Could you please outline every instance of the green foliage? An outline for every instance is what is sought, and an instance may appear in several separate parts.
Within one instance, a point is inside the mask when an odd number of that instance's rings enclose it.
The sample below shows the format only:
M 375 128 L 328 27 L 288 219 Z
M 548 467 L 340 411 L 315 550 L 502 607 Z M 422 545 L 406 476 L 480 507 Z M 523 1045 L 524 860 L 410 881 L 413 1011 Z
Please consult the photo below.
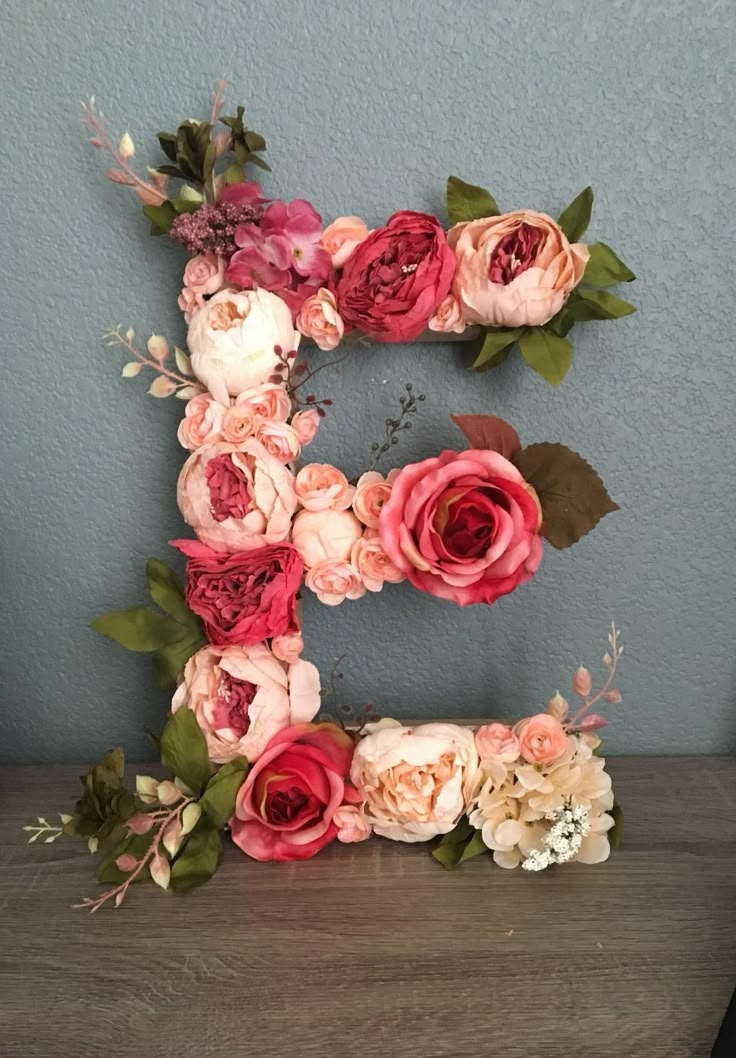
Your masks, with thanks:
M 112 850 L 98 865 L 96 869 L 96 877 L 99 882 L 117 885 L 126 880 L 132 872 L 124 872 L 117 865 L 116 860 L 124 853 L 131 854 L 136 860 L 140 860 L 146 853 L 150 847 L 156 835 L 155 827 L 146 834 L 138 835 L 129 835 L 119 842 Z M 135 876 L 135 882 L 143 881 L 151 877 L 147 865 Z
M 593 195 L 592 188 L 588 186 L 567 206 L 560 216 L 558 222 L 564 233 L 571 243 L 578 242 L 587 229 L 590 221 L 593 202 Z
M 99 617 L 92 622 L 91 627 L 99 633 L 117 642 L 128 650 L 139 652 L 152 652 L 165 645 L 171 639 L 171 622 L 166 616 L 148 608 L 136 607 L 124 611 L 108 613 Z
M 497 367 L 507 359 L 514 345 L 524 333 L 524 328 L 497 328 L 486 330 L 481 339 L 472 365 L 475 371 L 486 371 Z
M 622 844 L 624 833 L 624 815 L 621 806 L 615 801 L 613 807 L 609 813 L 614 818 L 614 826 L 608 832 L 608 839 L 612 849 L 617 849 Z
M 245 778 L 249 767 L 247 760 L 243 758 L 238 758 L 225 764 L 211 777 L 204 793 L 200 799 L 199 804 L 215 826 L 222 828 L 233 815 L 237 793 Z
M 231 130 L 232 138 L 232 149 L 235 159 L 235 165 L 239 166 L 242 174 L 238 179 L 243 180 L 245 165 L 253 164 L 266 171 L 271 171 L 269 166 L 259 154 L 266 150 L 266 141 L 261 135 L 247 128 L 243 122 L 244 110 L 243 106 L 238 106 L 235 116 L 222 116 L 219 121 Z M 228 183 L 237 181 L 225 178 Z
M 631 314 L 636 311 L 635 306 L 607 290 L 580 285 L 571 294 L 567 304 L 566 309 L 574 321 L 597 320 L 608 320 L 620 318 Z
M 107 752 L 98 764 L 94 765 L 86 774 L 80 777 L 83 791 L 75 806 L 75 811 L 70 820 L 64 824 L 63 833 L 87 839 L 94 838 L 103 848 L 120 840 L 125 831 L 124 823 L 139 809 L 137 797 L 123 786 L 124 770 L 124 753 L 121 747 Z
M 451 869 L 476 856 L 489 851 L 482 840 L 481 832 L 472 827 L 465 816 L 454 829 L 444 836 L 432 851 L 432 855 L 444 868 Z
M 207 748 L 206 740 L 193 713 L 187 707 L 182 707 L 173 714 L 167 722 L 162 733 L 160 746 L 162 763 L 173 775 L 181 780 L 196 796 L 200 795 L 209 782 L 211 771 Z
M 559 386 L 565 377 L 571 365 L 573 349 L 571 344 L 566 338 L 558 336 L 541 327 L 526 329 L 519 339 L 519 348 L 526 363 L 545 380 L 554 386 Z
M 216 151 L 211 139 L 212 127 L 209 123 L 189 120 L 182 123 L 175 133 L 159 133 L 158 138 L 162 149 L 173 165 L 166 164 L 158 167 L 158 172 L 171 177 L 191 182 L 197 186 L 203 186 L 213 171 L 216 158 Z
M 222 836 L 220 830 L 207 815 L 203 814 L 187 839 L 185 845 L 174 861 L 171 872 L 171 887 L 179 891 L 201 885 L 212 877 L 219 865 L 222 851 Z
M 151 234 L 156 236 L 166 234 L 169 232 L 178 213 L 174 205 L 171 201 L 167 200 L 159 205 L 148 204 L 143 207 L 144 214 L 151 223 Z
M 586 266 L 582 281 L 585 284 L 597 287 L 607 287 L 620 282 L 631 282 L 636 278 L 634 273 L 620 260 L 613 250 L 603 242 L 588 244 L 590 256 Z
M 167 614 L 178 622 L 185 625 L 191 623 L 192 615 L 184 600 L 184 590 L 180 579 L 175 572 L 162 561 L 153 557 L 148 559 L 146 566 L 147 581 L 149 593 L 153 601 Z
M 499 215 L 499 209 L 493 196 L 486 189 L 465 182 L 458 177 L 450 176 L 447 181 L 447 187 L 446 191 L 448 216 L 452 224 Z

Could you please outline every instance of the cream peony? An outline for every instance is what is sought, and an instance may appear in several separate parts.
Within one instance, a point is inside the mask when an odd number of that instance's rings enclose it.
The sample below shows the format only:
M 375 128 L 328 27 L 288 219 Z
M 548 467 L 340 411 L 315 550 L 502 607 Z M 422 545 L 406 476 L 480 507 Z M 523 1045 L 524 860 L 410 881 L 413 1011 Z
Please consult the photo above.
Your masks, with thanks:
M 301 510 L 294 520 L 292 531 L 292 542 L 301 555 L 306 566 L 313 567 L 326 562 L 348 562 L 354 545 L 362 537 L 362 527 L 355 516 L 348 510 Z

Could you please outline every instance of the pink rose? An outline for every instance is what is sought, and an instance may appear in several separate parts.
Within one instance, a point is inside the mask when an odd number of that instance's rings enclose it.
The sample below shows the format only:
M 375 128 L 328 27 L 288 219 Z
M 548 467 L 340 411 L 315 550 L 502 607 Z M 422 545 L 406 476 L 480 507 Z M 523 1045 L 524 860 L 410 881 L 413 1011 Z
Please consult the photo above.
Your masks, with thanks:
M 304 466 L 296 476 L 295 489 L 299 502 L 306 510 L 317 511 L 332 509 L 345 510 L 351 506 L 356 489 L 349 484 L 344 474 L 336 468 L 329 464 L 312 463 Z
M 211 252 L 196 254 L 186 263 L 183 279 L 183 286 L 198 295 L 211 295 L 217 293 L 224 281 L 225 263 L 224 259 Z
M 249 405 L 233 404 L 225 410 L 222 422 L 222 436 L 225 441 L 238 445 L 254 435 L 258 419 Z
M 190 456 L 180 473 L 177 490 L 177 501 L 184 520 L 193 528 L 199 539 L 218 551 L 242 551 L 280 542 L 288 538 L 297 501 L 293 474 L 255 439 L 250 438 L 237 445 L 221 442 L 204 446 Z
M 372 832 L 371 828 L 361 808 L 351 805 L 344 805 L 338 808 L 333 817 L 333 821 L 337 829 L 337 840 L 344 843 L 360 842 L 370 837 Z
M 298 458 L 301 448 L 296 432 L 288 423 L 273 419 L 263 419 L 256 425 L 255 437 L 271 455 L 284 464 L 289 464 Z
M 197 541 L 184 539 L 170 542 L 187 556 L 185 599 L 190 609 L 202 619 L 207 638 L 214 647 L 239 646 L 248 647 L 268 639 L 289 634 L 299 630 L 296 611 L 296 595 L 301 584 L 303 564 L 297 551 L 289 544 L 274 545 L 233 554 L 220 553 Z
M 581 243 L 571 245 L 557 223 L 545 214 L 528 211 L 518 211 L 507 214 L 458 224 L 450 230 L 447 237 L 457 257 L 457 268 L 453 284 L 453 293 L 460 303 L 466 322 L 511 328 L 543 325 L 560 311 L 572 290 L 582 278 L 589 255 L 588 247 Z
M 386 555 L 380 542 L 377 531 L 373 530 L 367 530 L 363 537 L 354 544 L 351 554 L 351 563 L 358 572 L 363 583 L 368 591 L 379 592 L 385 582 L 398 583 L 405 579 L 404 575 Z
M 256 760 L 272 737 L 283 728 L 311 721 L 320 710 L 320 684 L 318 671 L 313 664 L 297 659 L 288 665 L 277 659 L 265 643 L 258 643 L 248 647 L 203 648 L 190 658 L 185 667 L 183 681 L 177 689 L 172 702 L 172 713 L 185 705 L 192 710 L 206 738 L 210 760 L 220 765 L 243 755 L 251 762 Z
M 333 606 L 338 605 L 346 599 L 355 600 L 362 597 L 365 593 L 366 589 L 355 567 L 348 561 L 328 559 L 310 568 L 305 577 L 305 586 L 315 593 L 322 604 Z
M 248 773 L 237 794 L 235 812 L 230 824 L 233 840 L 248 855 L 258 860 L 286 862 L 309 859 L 339 835 L 334 816 L 343 804 L 356 804 L 359 799 L 348 778 L 354 746 L 352 738 L 335 724 L 300 724 L 284 729 L 275 735 Z
M 496 760 L 502 763 L 513 763 L 518 759 L 520 751 L 519 742 L 512 729 L 501 723 L 491 723 L 478 728 L 475 733 L 475 742 L 481 760 Z
M 303 448 L 312 442 L 317 432 L 320 421 L 320 415 L 316 409 L 308 409 L 303 411 L 299 411 L 294 414 L 291 423 Z
M 271 643 L 271 647 L 274 654 L 278 659 L 289 664 L 295 664 L 298 660 L 304 649 L 304 642 L 301 633 L 297 631 L 274 637 Z
M 524 760 L 531 764 L 543 763 L 547 764 L 556 760 L 566 751 L 568 744 L 567 736 L 560 722 L 554 717 L 546 713 L 541 713 L 524 719 L 515 725 L 514 731 L 519 743 L 520 753 Z
M 184 287 L 178 297 L 177 302 L 178 306 L 184 314 L 185 322 L 189 325 L 195 313 L 205 305 L 205 300 L 202 295 L 186 287 Z
M 430 330 L 443 333 L 461 333 L 465 330 L 462 308 L 454 294 L 450 293 L 443 301 L 428 324 Z
M 247 389 L 239 394 L 235 400 L 235 406 L 249 408 L 258 418 L 287 421 L 291 412 L 291 398 L 282 383 L 264 383 L 258 386 Z
M 366 237 L 370 232 L 362 219 L 356 216 L 346 216 L 338 218 L 325 228 L 321 235 L 320 240 L 322 246 L 331 256 L 332 267 L 336 269 L 341 268 L 353 251 Z
M 306 337 L 311 338 L 320 349 L 326 351 L 336 348 L 344 334 L 344 324 L 338 312 L 334 294 L 322 286 L 317 292 L 306 299 L 302 305 L 296 319 L 296 328 Z
M 455 261 L 444 232 L 436 219 L 430 215 L 405 210 L 394 213 L 385 227 L 377 229 L 367 236 L 352 253 L 334 282 L 338 309 L 347 328 L 358 328 L 377 340 L 395 342 L 411 340 L 419 335 L 449 291 L 455 269 Z
M 223 438 L 223 421 L 226 409 L 208 393 L 203 393 L 190 398 L 185 407 L 185 415 L 179 425 L 177 434 L 180 444 L 185 448 L 193 451 L 206 444 L 218 441 Z
M 499 453 L 487 450 L 471 450 L 459 453 L 446 451 L 439 456 L 403 468 L 393 483 L 391 494 L 380 514 L 379 530 L 381 543 L 387 555 L 415 587 L 464 606 L 481 602 L 489 604 L 531 578 L 541 561 L 542 545 L 539 535 L 539 508 L 520 472 Z
M 353 502 L 353 511 L 362 523 L 369 528 L 377 528 L 379 524 L 380 513 L 391 493 L 392 484 L 399 472 L 398 470 L 392 470 L 385 479 L 378 471 L 370 471 L 363 474 L 358 481 Z
M 343 510 L 303 510 L 294 519 L 292 531 L 292 542 L 302 556 L 306 566 L 311 567 L 327 562 L 348 560 L 354 545 L 362 535 L 362 526 L 351 512 Z

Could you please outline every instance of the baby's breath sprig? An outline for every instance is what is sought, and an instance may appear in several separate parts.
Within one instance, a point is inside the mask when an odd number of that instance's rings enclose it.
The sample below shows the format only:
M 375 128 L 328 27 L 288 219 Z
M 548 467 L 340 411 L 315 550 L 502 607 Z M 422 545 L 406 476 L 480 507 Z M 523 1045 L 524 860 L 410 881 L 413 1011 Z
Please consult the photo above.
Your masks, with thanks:
M 401 412 L 397 419 L 389 418 L 385 420 L 385 434 L 383 442 L 374 442 L 371 447 L 373 459 L 367 470 L 371 471 L 375 470 L 382 457 L 394 446 L 399 443 L 401 431 L 412 428 L 411 418 L 419 409 L 419 403 L 424 402 L 426 398 L 424 394 L 414 395 L 412 383 L 405 384 L 406 394 L 401 396 L 400 400 Z

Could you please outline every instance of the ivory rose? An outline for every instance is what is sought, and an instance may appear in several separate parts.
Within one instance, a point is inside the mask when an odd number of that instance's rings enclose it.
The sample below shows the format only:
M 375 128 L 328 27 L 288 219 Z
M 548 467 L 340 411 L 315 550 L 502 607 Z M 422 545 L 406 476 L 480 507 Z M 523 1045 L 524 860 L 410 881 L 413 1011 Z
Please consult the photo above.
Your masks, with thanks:
M 439 723 L 406 728 L 389 720 L 366 726 L 367 735 L 357 743 L 350 776 L 362 798 L 365 817 L 376 834 L 395 840 L 411 842 L 425 841 L 450 831 L 458 822 L 475 791 L 479 780 L 477 752 L 472 731 L 455 725 Z
M 381 510 L 390 495 L 393 482 L 399 473 L 398 468 L 389 472 L 386 478 L 377 471 L 367 471 L 358 479 L 353 504 L 353 511 L 362 523 L 367 527 L 373 529 L 378 528 Z
M 520 752 L 519 740 L 512 729 L 502 723 L 491 723 L 479 727 L 475 733 L 475 742 L 481 761 L 493 759 L 505 763 L 513 763 L 518 759 Z
M 249 388 L 266 382 L 280 362 L 276 349 L 281 349 L 285 353 L 298 347 L 300 335 L 294 330 L 290 310 L 284 301 L 271 292 L 261 289 L 238 292 L 226 288 L 216 294 L 194 314 L 189 325 L 188 342 L 194 374 L 220 403 L 229 404 L 229 395 L 236 396 Z
M 366 588 L 356 568 L 348 561 L 336 559 L 328 559 L 308 569 L 305 578 L 305 586 L 315 593 L 323 604 L 332 606 L 341 604 L 345 599 L 356 600 L 365 594 Z
M 559 720 L 547 713 L 540 713 L 522 720 L 514 726 L 514 734 L 518 740 L 520 754 L 526 762 L 533 764 L 553 762 L 565 752 L 568 742 L 567 736 Z
M 362 536 L 362 526 L 351 512 L 343 510 L 302 510 L 294 520 L 292 530 L 292 542 L 301 555 L 307 568 L 329 561 L 344 561 L 348 560 L 355 542 Z
M 301 448 L 296 432 L 288 423 L 274 419 L 262 419 L 256 425 L 255 434 L 256 438 L 270 454 L 286 465 L 291 463 L 298 458 Z
M 320 417 L 317 409 L 307 409 L 295 413 L 292 418 L 291 424 L 296 433 L 300 443 L 303 447 L 309 444 L 313 441 L 319 427 Z
M 321 232 L 320 241 L 321 245 L 331 256 L 332 268 L 340 269 L 353 251 L 366 237 L 370 233 L 362 218 L 355 216 L 345 216 L 336 219 Z
M 193 712 L 206 738 L 210 760 L 220 765 L 242 755 L 252 762 L 258 758 L 274 734 L 288 726 L 311 721 L 320 709 L 320 684 L 318 671 L 311 663 L 297 659 L 288 665 L 277 659 L 265 643 L 257 643 L 248 647 L 232 646 L 221 649 L 209 646 L 200 649 L 186 664 L 182 681 L 172 700 L 172 713 L 185 705 Z
M 305 300 L 296 318 L 296 326 L 302 335 L 312 339 L 321 350 L 328 351 L 337 347 L 344 334 L 344 324 L 338 311 L 334 295 L 327 288 L 321 288 Z
M 398 583 L 405 579 L 404 575 L 386 555 L 375 530 L 366 530 L 362 537 L 354 544 L 351 554 L 351 562 L 357 571 L 366 589 L 372 592 L 379 592 L 385 582 Z
M 184 520 L 191 526 L 199 539 L 217 551 L 240 551 L 280 542 L 288 538 L 297 501 L 294 489 L 294 477 L 290 470 L 252 437 L 237 445 L 221 442 L 204 446 L 190 456 L 180 473 L 177 490 L 177 501 Z
M 178 440 L 184 448 L 193 451 L 206 444 L 222 440 L 224 435 L 223 430 L 224 417 L 227 409 L 208 393 L 201 393 L 191 398 L 186 404 L 184 417 L 180 422 L 177 433 Z
M 448 234 L 448 242 L 455 252 L 457 265 L 452 287 L 466 322 L 511 328 L 543 325 L 560 311 L 572 290 L 582 278 L 589 255 L 588 247 L 581 243 L 571 245 L 558 224 L 546 214 L 523 210 L 454 225 Z
M 542 557 L 538 503 L 517 468 L 497 452 L 486 450 L 471 450 L 459 453 L 446 451 L 440 455 L 403 468 L 393 482 L 390 497 L 381 510 L 379 524 L 380 541 L 387 555 L 415 587 L 463 606 L 481 602 L 489 604 L 531 578 Z
M 331 464 L 311 463 L 301 468 L 296 477 L 295 488 L 299 502 L 305 510 L 318 511 L 331 509 L 344 510 L 350 507 L 355 495 L 355 488 L 349 484 L 344 474 Z
M 428 324 L 429 329 L 441 333 L 462 333 L 465 328 L 462 307 L 456 296 L 450 292 L 442 302 Z

